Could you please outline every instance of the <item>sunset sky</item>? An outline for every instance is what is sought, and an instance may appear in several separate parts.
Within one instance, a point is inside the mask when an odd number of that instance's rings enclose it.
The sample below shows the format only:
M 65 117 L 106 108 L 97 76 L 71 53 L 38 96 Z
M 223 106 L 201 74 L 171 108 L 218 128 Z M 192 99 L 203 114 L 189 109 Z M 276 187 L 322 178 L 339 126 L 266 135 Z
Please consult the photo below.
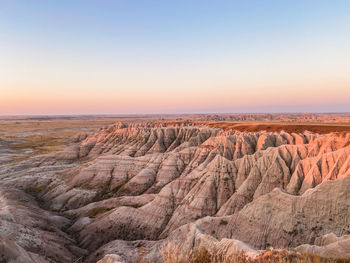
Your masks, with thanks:
M 87 114 L 172 113 L 285 112 L 350 112 L 350 0 L 248 0 L 234 1 L 178 0 L 174 1 L 92 0 L 61 1 L 0 0 L 0 115 L 27 114 Z

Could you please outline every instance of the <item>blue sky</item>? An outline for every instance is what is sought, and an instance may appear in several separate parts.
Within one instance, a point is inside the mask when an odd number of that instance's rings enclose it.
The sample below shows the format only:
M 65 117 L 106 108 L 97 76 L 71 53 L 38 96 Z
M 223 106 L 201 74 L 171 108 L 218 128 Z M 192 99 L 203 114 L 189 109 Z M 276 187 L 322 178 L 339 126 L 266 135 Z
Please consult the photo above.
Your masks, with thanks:
M 226 112 L 319 111 L 350 111 L 350 71 L 350 1 L 248 1 L 75 1 L 28 1 L 5 0 L 0 2 L 0 89 L 3 95 L 0 99 L 0 112 L 6 114 L 132 113 Z

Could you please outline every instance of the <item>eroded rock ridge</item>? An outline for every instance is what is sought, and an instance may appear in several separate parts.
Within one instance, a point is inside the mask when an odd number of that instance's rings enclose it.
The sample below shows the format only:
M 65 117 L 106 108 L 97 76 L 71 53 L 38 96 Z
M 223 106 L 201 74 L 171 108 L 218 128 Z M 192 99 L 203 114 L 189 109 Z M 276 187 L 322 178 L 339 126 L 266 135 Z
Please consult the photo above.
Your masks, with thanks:
M 65 150 L 57 153 L 35 157 L 17 164 L 0 166 L 0 240 L 5 257 L 22 259 L 26 262 L 71 262 L 83 257 L 89 262 L 95 262 L 105 256 L 115 258 L 122 262 L 137 262 L 142 257 L 160 262 L 159 247 L 170 241 L 177 244 L 184 250 L 201 246 L 226 248 L 225 253 L 243 250 L 249 253 L 269 247 L 296 247 L 300 250 L 322 253 L 331 250 L 335 256 L 350 256 L 350 250 L 341 250 L 337 244 L 349 243 L 350 220 L 350 133 L 332 133 L 320 135 L 306 131 L 302 133 L 270 132 L 242 132 L 197 125 L 185 124 L 174 126 L 163 123 L 145 122 L 128 124 L 120 123 L 103 128 L 94 134 L 78 135 Z M 335 235 L 334 242 L 324 244 L 325 235 Z

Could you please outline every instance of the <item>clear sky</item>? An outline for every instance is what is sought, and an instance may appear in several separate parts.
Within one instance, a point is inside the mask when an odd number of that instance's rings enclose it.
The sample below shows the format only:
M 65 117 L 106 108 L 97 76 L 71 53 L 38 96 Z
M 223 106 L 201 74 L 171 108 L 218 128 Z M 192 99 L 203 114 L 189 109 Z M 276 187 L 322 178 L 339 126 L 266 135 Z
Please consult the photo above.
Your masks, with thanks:
M 138 0 L 56 0 L 45 1 L 37 0 L 0 0 L 0 115 L 19 114 L 160 113 L 249 112 L 329 112 L 350 111 L 350 0 L 251 0 L 229 1 L 197 0 Z

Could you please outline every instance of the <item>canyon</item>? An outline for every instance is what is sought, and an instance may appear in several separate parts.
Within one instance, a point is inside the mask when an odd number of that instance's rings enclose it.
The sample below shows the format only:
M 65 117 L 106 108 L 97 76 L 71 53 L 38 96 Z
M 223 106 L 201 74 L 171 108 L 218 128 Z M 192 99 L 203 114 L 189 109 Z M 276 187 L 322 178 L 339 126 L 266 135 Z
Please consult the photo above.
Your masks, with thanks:
M 0 164 L 0 249 L 3 262 L 125 262 L 162 262 L 161 250 L 168 244 L 172 244 L 184 252 L 204 248 L 226 254 L 243 252 L 252 257 L 269 248 L 286 248 L 301 252 L 311 252 L 327 257 L 350 257 L 350 158 L 350 126 L 343 122 L 348 116 L 332 117 L 318 116 L 309 118 L 314 121 L 325 120 L 332 122 L 304 123 L 295 122 L 295 116 L 273 117 L 277 121 L 261 122 L 267 116 L 251 115 L 252 122 L 247 122 L 247 116 L 239 117 L 246 122 L 230 122 L 233 117 L 191 116 L 157 118 L 121 119 L 94 131 L 80 130 L 66 142 L 64 148 L 44 154 L 33 155 L 23 160 Z

